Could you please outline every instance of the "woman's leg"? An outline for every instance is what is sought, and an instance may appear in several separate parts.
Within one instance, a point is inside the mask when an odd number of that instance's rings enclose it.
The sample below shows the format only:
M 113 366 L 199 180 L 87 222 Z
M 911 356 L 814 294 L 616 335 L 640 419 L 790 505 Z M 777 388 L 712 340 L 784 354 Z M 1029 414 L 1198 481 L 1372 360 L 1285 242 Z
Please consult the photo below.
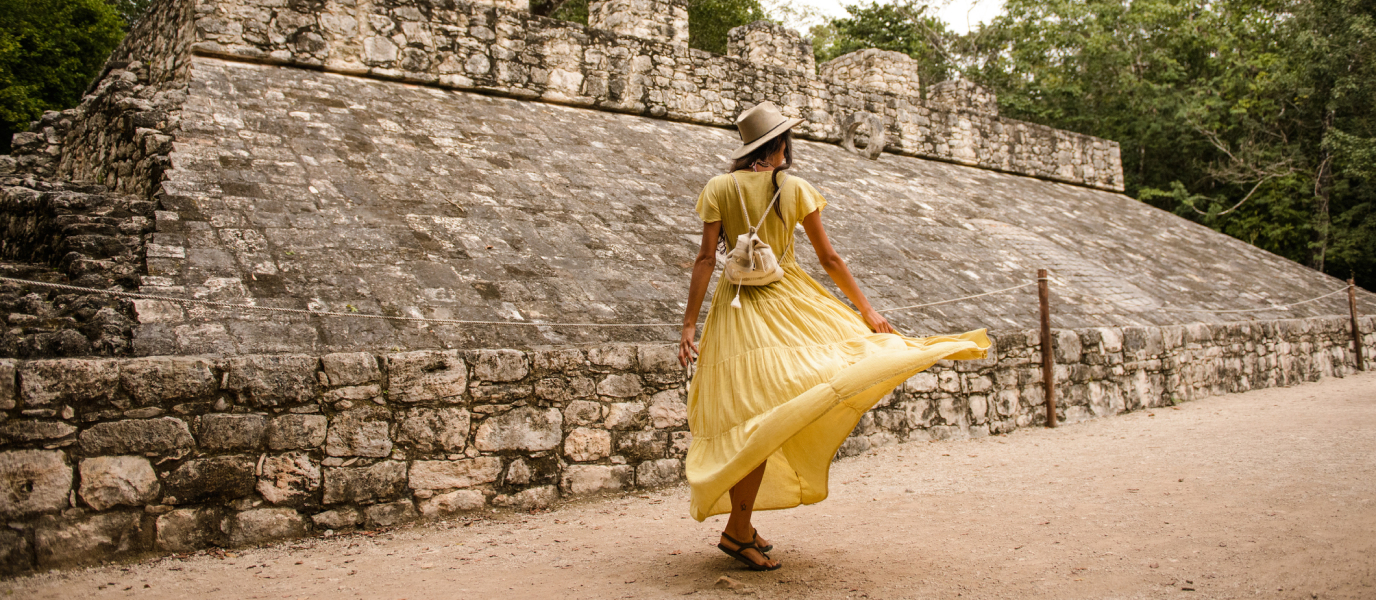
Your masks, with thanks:
M 724 533 L 737 540 L 748 543 L 752 541 L 754 530 L 751 520 L 755 501 L 765 470 L 767 462 L 762 464 L 737 483 L 730 491 L 732 509 Z M 778 562 L 764 558 L 763 554 L 753 549 L 747 549 L 743 553 L 748 558 L 758 563 L 772 566 Z M 723 537 L 722 543 L 734 549 L 738 546 Z

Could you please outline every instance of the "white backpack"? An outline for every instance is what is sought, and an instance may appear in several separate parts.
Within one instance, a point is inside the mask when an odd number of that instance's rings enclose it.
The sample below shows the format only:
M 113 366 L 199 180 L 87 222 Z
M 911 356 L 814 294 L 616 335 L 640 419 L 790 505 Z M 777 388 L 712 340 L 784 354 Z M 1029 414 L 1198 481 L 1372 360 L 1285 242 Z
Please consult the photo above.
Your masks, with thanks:
M 750 218 L 743 194 L 734 173 L 731 174 L 741 203 L 742 213 L 749 228 L 748 232 L 740 235 L 733 249 L 727 254 L 723 277 L 728 282 L 737 286 L 736 295 L 731 303 L 731 307 L 740 308 L 740 286 L 762 286 L 778 281 L 783 278 L 784 273 L 771 247 L 758 237 L 757 232 L 782 193 L 782 182 L 758 223 L 753 226 L 749 226 Z

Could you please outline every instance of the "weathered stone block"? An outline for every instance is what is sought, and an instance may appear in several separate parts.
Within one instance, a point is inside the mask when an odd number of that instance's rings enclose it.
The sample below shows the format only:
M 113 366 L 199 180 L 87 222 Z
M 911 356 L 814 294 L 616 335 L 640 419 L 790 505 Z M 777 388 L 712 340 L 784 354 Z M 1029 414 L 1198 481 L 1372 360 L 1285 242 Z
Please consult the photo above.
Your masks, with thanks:
M 317 529 L 342 529 L 357 526 L 363 522 L 363 515 L 358 509 L 351 507 L 342 507 L 337 509 L 318 513 L 311 517 Z
M 462 452 L 465 446 L 470 428 L 470 413 L 466 409 L 449 407 L 447 408 L 416 408 L 405 411 L 399 420 L 396 441 L 403 444 L 409 444 L 419 452 Z
M 329 390 L 325 392 L 324 397 L 325 401 L 331 403 L 341 400 L 362 401 L 367 401 L 379 397 L 382 393 L 381 385 L 376 384 L 351 386 Z
M 607 466 L 601 465 L 569 465 L 565 470 L 561 479 L 560 487 L 565 494 L 574 495 L 583 495 L 602 492 L 618 491 L 632 487 L 634 472 L 632 467 L 628 465 Z
M 371 353 L 343 353 L 329 354 L 321 357 L 321 362 L 330 386 L 359 386 L 382 381 L 381 372 L 378 366 L 377 360 Z
M 667 432 L 659 431 L 631 431 L 618 433 L 616 437 L 615 453 L 632 462 L 659 459 L 665 456 L 668 437 Z
M 654 373 L 675 373 L 683 370 L 678 359 L 678 345 L 655 344 L 657 345 L 642 345 L 638 347 L 638 360 L 640 371 Z
M 36 514 L 64 509 L 68 507 L 68 495 L 73 483 L 72 468 L 66 462 L 62 451 L 28 450 L 0 451 L 0 518 L 17 519 Z
M 492 503 L 496 506 L 501 506 L 523 511 L 547 509 L 553 505 L 558 499 L 558 491 L 553 485 L 530 488 L 511 495 L 501 495 L 493 498 Z
M 548 349 L 536 350 L 533 354 L 533 362 L 536 369 L 555 372 L 567 372 L 583 368 L 585 359 L 581 350 L 570 348 L 562 348 L 560 349 Z
M 642 403 L 636 402 L 611 403 L 605 422 L 608 429 L 621 430 L 641 428 L 646 424 L 647 418 L 646 406 Z
M 402 494 L 406 488 L 407 478 L 407 464 L 401 461 L 381 461 L 373 465 L 365 467 L 349 467 L 327 468 L 324 473 L 324 490 L 323 503 L 327 505 L 345 503 L 367 504 L 382 500 L 389 500 Z
M 389 436 L 390 413 L 381 407 L 365 406 L 337 414 L 330 423 L 325 443 L 326 453 L 332 456 L 349 456 L 382 457 L 390 455 L 393 444 Z
M 476 353 L 474 368 L 474 377 L 481 381 L 496 382 L 510 382 L 522 380 L 529 372 L 528 362 L 524 353 L 516 350 L 482 350 Z
M 541 399 L 557 403 L 564 403 L 570 401 L 573 397 L 567 380 L 561 377 L 551 377 L 541 379 L 534 384 L 534 392 L 535 396 Z
M 263 544 L 268 542 L 305 536 L 307 529 L 307 522 L 296 510 L 288 508 L 260 508 L 237 513 L 225 519 L 230 546 L 238 547 Z
M 576 400 L 569 403 L 563 412 L 564 421 L 570 425 L 578 426 L 594 424 L 601 419 L 601 412 L 602 408 L 599 403 L 588 401 Z
M 691 432 L 685 431 L 671 432 L 669 450 L 670 455 L 681 458 L 685 456 L 691 446 L 692 438 Z
M 124 390 L 137 404 L 146 405 L 197 400 L 211 397 L 216 393 L 217 383 L 209 361 L 203 359 L 178 357 L 153 357 L 127 360 L 121 363 L 119 378 Z
M 94 563 L 145 550 L 145 536 L 142 526 L 143 512 L 102 513 L 74 519 L 46 518 L 37 525 L 34 532 L 38 568 L 50 568 Z
M 239 401 L 257 406 L 276 406 L 308 402 L 317 399 L 319 383 L 316 374 L 319 361 L 316 357 L 304 355 L 255 355 L 230 358 L 225 361 L 226 374 L 224 388 L 237 394 Z
M 155 502 L 158 497 L 160 486 L 155 472 L 147 459 L 139 456 L 90 457 L 82 460 L 79 467 L 81 478 L 80 493 L 82 500 L 96 510 L 102 511 L 117 505 L 139 506 Z
M 119 376 L 118 362 L 113 360 L 58 359 L 29 361 L 21 363 L 19 367 L 19 383 L 21 399 L 26 407 L 37 407 L 63 403 L 86 404 L 111 400 L 118 388 Z
M 933 392 L 938 389 L 938 378 L 936 374 L 928 372 L 921 372 L 908 379 L 905 384 L 908 391 L 915 393 L 924 393 Z
M 307 449 L 317 447 L 324 443 L 327 431 L 327 419 L 324 415 L 308 414 L 289 414 L 276 417 L 268 423 L 265 433 L 268 447 L 273 450 Z
M 505 477 L 503 479 L 504 485 L 525 485 L 529 484 L 532 478 L 533 474 L 531 469 L 524 459 L 517 458 L 511 462 L 507 469 Z
M 266 416 L 256 414 L 208 414 L 198 417 L 198 440 L 202 449 L 210 451 L 251 450 L 261 446 L 267 424 Z
M 310 498 L 321 485 L 322 474 L 319 466 L 313 462 L 307 452 L 290 452 L 282 455 L 270 456 L 265 459 L 256 486 L 257 491 L 269 503 L 280 505 L 289 505 L 301 503 Z
M 657 429 L 665 429 L 681 427 L 687 424 L 687 410 L 682 391 L 678 389 L 670 389 L 658 393 L 652 396 L 648 413 L 651 425 Z
M 4 529 L 0 531 L 0 576 L 11 576 L 29 571 L 34 568 L 34 564 L 30 545 L 25 536 L 16 531 Z
M 469 487 L 496 481 L 502 470 L 502 460 L 498 457 L 480 457 L 468 460 L 446 461 L 430 461 L 418 460 L 412 462 L 409 473 L 409 487 L 414 490 L 443 490 Z
M 9 410 L 15 408 L 18 400 L 17 379 L 16 377 L 17 369 L 14 361 L 10 359 L 0 359 L 0 410 Z
M 674 484 L 683 479 L 683 466 L 680 460 L 671 458 L 655 460 L 647 460 L 636 467 L 636 483 L 639 487 L 646 488 Z
M 209 499 L 232 499 L 252 494 L 256 483 L 255 459 L 245 456 L 221 456 L 188 460 L 166 475 L 163 481 L 164 502 L 171 504 L 190 504 Z
M 30 420 L 20 420 L 7 423 L 0 427 L 0 440 L 7 444 L 14 444 L 44 440 L 51 440 L 63 438 L 76 432 L 77 428 L 64 422 L 58 421 Z
M 364 509 L 366 525 L 371 528 L 392 526 L 417 519 L 419 515 L 410 499 L 374 505 Z
M 159 550 L 170 552 L 190 552 L 221 542 L 221 509 L 213 507 L 204 507 L 176 509 L 158 517 L 156 523 L 156 545 Z
M 599 395 L 617 398 L 627 398 L 634 397 L 640 394 L 642 390 L 642 383 L 639 377 L 633 374 L 613 374 L 607 376 L 598 383 L 596 390 Z
M 622 371 L 632 370 L 636 365 L 637 349 L 634 345 L 607 345 L 588 349 L 588 361 L 595 365 Z
M 420 514 L 427 518 L 436 518 L 461 512 L 472 511 L 482 508 L 485 503 L 485 496 L 480 490 L 462 489 L 435 495 L 430 498 L 419 500 L 419 508 Z
M 1053 344 L 1054 355 L 1056 362 L 1064 364 L 1076 363 L 1080 361 L 1082 353 L 1081 336 L 1072 330 L 1054 330 L 1052 334 L 1055 338 Z
M 557 447 L 561 439 L 563 417 L 558 409 L 551 408 L 542 410 L 529 407 L 522 407 L 486 419 L 477 429 L 474 442 L 476 447 L 482 451 L 500 451 L 515 450 L 531 452 L 551 450 Z
M 154 419 L 136 419 L 99 423 L 80 433 L 78 438 L 81 451 L 88 456 L 134 454 L 155 455 L 175 453 L 193 448 L 195 444 L 187 424 L 182 420 L 172 417 L 162 417 Z
M 467 387 L 467 369 L 457 350 L 444 351 L 423 351 L 392 354 L 386 357 L 389 396 L 392 401 L 403 402 L 423 402 L 428 401 L 459 402 Z
M 579 427 L 575 429 L 568 434 L 564 442 L 564 454 L 569 460 L 581 462 L 593 461 L 605 458 L 611 454 L 611 433 L 605 430 Z

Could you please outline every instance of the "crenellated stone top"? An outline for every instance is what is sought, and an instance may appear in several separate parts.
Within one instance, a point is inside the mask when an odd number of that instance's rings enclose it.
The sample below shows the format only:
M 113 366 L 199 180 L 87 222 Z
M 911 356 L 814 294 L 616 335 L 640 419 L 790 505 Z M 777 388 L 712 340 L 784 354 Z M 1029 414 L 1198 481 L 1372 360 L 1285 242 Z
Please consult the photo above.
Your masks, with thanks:
M 819 76 L 843 85 L 872 89 L 915 99 L 921 98 L 919 67 L 917 61 L 902 53 L 872 48 L 850 53 L 824 63 L 818 67 Z
M 764 20 L 760 20 L 749 24 L 731 29 L 728 33 L 728 54 L 754 64 L 771 65 L 790 70 L 802 72 L 807 77 L 815 77 L 817 69 L 810 40 L 803 38 L 798 32 Z
M 997 99 L 993 93 L 975 83 L 962 79 L 957 79 L 938 83 L 931 88 L 928 94 L 928 102 L 931 106 L 954 111 L 964 110 L 991 115 L 998 115 Z
M 668 44 L 687 47 L 689 38 L 689 26 L 686 0 L 593 0 L 588 7 L 589 27 Z

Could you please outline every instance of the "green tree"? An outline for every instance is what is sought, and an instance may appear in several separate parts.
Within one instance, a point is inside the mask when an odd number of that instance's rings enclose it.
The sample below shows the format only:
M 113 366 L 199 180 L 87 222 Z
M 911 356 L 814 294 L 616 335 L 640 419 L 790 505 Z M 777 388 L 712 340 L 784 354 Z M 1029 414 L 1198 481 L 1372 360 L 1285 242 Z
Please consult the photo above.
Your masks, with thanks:
M 932 14 L 927 3 L 916 0 L 897 0 L 892 3 L 871 2 L 844 6 L 850 16 L 831 20 L 811 29 L 817 63 L 821 63 L 851 52 L 871 48 L 894 51 L 909 55 L 919 62 L 919 76 L 924 83 L 947 80 L 956 69 L 955 57 L 947 46 L 955 39 L 944 22 Z
M 75 105 L 94 76 L 98 74 L 109 54 L 123 36 L 123 22 L 117 12 L 103 0 L 0 0 L 0 153 L 8 153 L 12 135 L 25 129 L 46 110 L 59 110 Z
M 726 55 L 728 31 L 732 28 L 768 18 L 758 0 L 690 0 L 688 8 L 689 18 L 689 47 Z M 531 11 L 537 14 L 588 25 L 588 0 L 534 0 L 531 5 Z

